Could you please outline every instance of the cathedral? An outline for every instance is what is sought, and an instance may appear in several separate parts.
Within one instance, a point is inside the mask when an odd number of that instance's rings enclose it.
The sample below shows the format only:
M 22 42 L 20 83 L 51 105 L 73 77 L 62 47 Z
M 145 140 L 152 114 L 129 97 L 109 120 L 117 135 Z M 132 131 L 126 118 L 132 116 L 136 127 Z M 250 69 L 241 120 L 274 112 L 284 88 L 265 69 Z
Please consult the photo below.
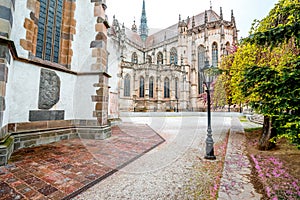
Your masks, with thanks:
M 222 57 L 229 53 L 233 45 L 237 43 L 237 30 L 234 16 L 232 11 L 230 20 L 223 19 L 222 7 L 218 15 L 212 8 L 205 10 L 197 15 L 183 19 L 179 14 L 179 20 L 170 26 L 153 34 L 149 34 L 149 29 L 147 23 L 145 0 L 143 0 L 141 17 L 139 28 L 134 21 L 132 28 L 127 28 L 114 17 L 110 28 L 108 32 L 109 36 L 108 45 L 111 61 L 109 60 L 109 69 L 114 69 L 113 73 L 117 71 L 115 85 L 111 84 L 111 91 L 118 95 L 118 107 L 119 111 L 140 111 L 144 112 L 167 111 L 199 111 L 204 106 L 198 95 L 204 92 L 202 86 L 205 79 L 204 70 L 210 67 L 217 67 Z M 114 58 L 117 54 L 118 58 Z
M 230 22 L 223 19 L 222 9 L 217 13 L 210 8 L 197 15 L 183 19 L 175 20 L 173 25 L 151 35 L 147 24 L 146 7 L 145 1 L 141 1 L 142 5 L 142 12 L 139 28 L 134 22 L 131 28 L 127 28 L 115 18 L 110 23 L 106 14 L 107 5 L 105 0 L 24 0 L 20 1 L 10 0 L 0 0 L 0 165 L 6 165 L 13 151 L 23 148 L 32 147 L 72 138 L 105 139 L 111 136 L 111 122 L 113 118 L 118 118 L 120 112 L 186 111 L 197 111 L 201 106 L 199 99 L 199 94 L 203 93 L 202 84 L 205 80 L 203 72 L 209 67 L 216 67 L 223 56 L 229 53 L 230 47 L 237 42 L 237 32 L 235 20 L 232 12 Z

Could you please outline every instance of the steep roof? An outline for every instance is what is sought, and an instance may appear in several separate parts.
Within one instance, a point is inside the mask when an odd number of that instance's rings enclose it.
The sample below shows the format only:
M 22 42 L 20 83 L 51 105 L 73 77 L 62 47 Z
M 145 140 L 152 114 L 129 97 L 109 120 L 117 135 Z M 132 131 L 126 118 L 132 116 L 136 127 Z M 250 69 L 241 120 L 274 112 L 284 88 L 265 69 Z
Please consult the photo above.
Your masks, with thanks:
M 145 47 L 149 47 L 154 46 L 164 41 L 172 38 L 178 35 L 178 24 L 175 24 L 167 28 L 161 30 L 147 37 L 147 38 L 145 42 Z
M 126 38 L 135 44 L 141 47 L 145 46 L 144 45 L 144 41 L 143 41 L 138 33 L 131 30 L 132 29 L 126 28 L 125 29 Z
M 217 21 L 221 20 L 220 17 L 215 11 L 211 10 L 207 10 L 206 12 L 207 12 L 208 23 L 211 22 Z M 195 16 L 194 15 L 195 21 L 195 27 L 200 26 L 204 24 L 205 24 L 205 12 L 203 12 L 199 14 Z M 188 29 L 191 29 L 192 27 L 192 19 L 190 19 L 188 23 Z
M 154 46 L 164 41 L 172 38 L 178 35 L 178 23 L 175 24 L 159 31 L 153 34 L 148 36 L 145 42 L 142 40 L 139 34 L 127 28 L 125 32 L 126 34 L 127 39 L 141 47 L 144 47 L 148 48 L 152 46 Z M 217 13 L 210 9 L 210 10 L 205 11 L 207 12 L 207 17 L 208 23 L 210 22 L 219 21 L 220 17 Z M 193 17 L 195 21 L 195 27 L 205 24 L 205 12 L 203 12 Z M 192 27 L 192 18 L 187 18 L 189 19 L 184 20 L 187 24 L 189 29 L 193 28 Z

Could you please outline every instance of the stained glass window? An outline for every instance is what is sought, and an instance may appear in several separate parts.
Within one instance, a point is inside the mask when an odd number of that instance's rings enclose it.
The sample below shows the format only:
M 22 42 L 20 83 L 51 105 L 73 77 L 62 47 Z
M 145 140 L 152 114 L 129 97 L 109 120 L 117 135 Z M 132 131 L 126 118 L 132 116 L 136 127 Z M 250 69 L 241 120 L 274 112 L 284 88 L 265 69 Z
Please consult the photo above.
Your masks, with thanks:
M 124 83 L 124 96 L 129 97 L 130 97 L 130 77 L 128 74 L 125 76 Z
M 174 48 L 171 48 L 170 53 L 170 64 L 174 64 L 177 65 L 178 61 L 177 51 L 176 48 L 172 47 Z
M 40 10 L 38 24 L 37 46 L 36 49 L 36 57 L 37 57 L 57 63 L 59 59 L 60 37 L 62 20 L 63 0 L 40 0 Z
M 152 57 L 149 55 L 147 55 L 146 63 L 147 62 L 148 63 L 152 63 Z
M 205 66 L 205 47 L 202 45 L 198 47 L 198 92 L 199 94 L 203 93 L 203 89 L 202 85 L 204 80 L 203 74 L 203 70 Z
M 170 98 L 170 86 L 169 79 L 167 78 L 165 78 L 164 83 L 164 98 Z
M 136 63 L 138 63 L 138 57 L 135 51 L 132 55 L 132 63 L 138 64 Z
M 140 92 L 139 90 L 140 94 L 139 96 L 142 98 L 144 97 L 144 78 L 142 77 L 140 77 Z
M 163 54 L 160 52 L 158 52 L 157 57 L 157 64 L 163 64 Z
M 154 96 L 153 87 L 154 89 L 154 81 L 153 77 L 150 77 L 149 82 L 149 98 L 153 98 Z
M 225 48 L 225 55 L 229 55 L 230 53 L 230 44 L 231 43 L 227 42 Z
M 213 67 L 217 67 L 218 63 L 218 47 L 216 42 L 215 41 L 212 45 L 212 65 Z

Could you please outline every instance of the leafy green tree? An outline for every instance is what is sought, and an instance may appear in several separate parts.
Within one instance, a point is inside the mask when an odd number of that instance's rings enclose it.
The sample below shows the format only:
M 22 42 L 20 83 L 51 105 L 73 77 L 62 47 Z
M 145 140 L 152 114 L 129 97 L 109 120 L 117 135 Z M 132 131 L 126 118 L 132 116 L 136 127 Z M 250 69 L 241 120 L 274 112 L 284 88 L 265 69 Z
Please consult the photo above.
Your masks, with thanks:
M 223 84 L 222 85 L 224 89 L 223 90 L 225 93 L 226 103 L 228 106 L 228 110 L 230 113 L 230 106 L 232 105 L 233 101 L 233 89 L 231 85 L 231 81 L 232 77 L 230 71 L 231 68 L 235 57 L 235 55 L 234 53 L 222 58 L 222 61 L 219 68 L 220 68 L 221 73 L 218 78 L 218 80 L 222 81 Z
M 300 28 L 299 24 L 300 20 L 300 4 L 298 0 L 280 0 L 269 13 L 268 16 L 254 25 L 248 38 L 244 39 L 241 45 L 235 54 L 231 67 L 229 71 L 232 96 L 233 102 L 243 101 L 248 103 L 258 112 L 264 115 L 264 120 L 263 133 L 259 142 L 259 149 L 264 150 L 272 148 L 276 138 L 286 137 L 300 147 L 300 87 L 300 58 L 299 54 L 300 50 L 300 39 L 299 32 Z
M 225 79 L 224 81 L 225 76 L 223 76 L 219 75 L 216 80 L 213 87 L 214 89 L 212 97 L 213 106 L 214 108 L 221 107 L 225 106 L 226 104 L 226 93 L 224 89 L 225 89 Z

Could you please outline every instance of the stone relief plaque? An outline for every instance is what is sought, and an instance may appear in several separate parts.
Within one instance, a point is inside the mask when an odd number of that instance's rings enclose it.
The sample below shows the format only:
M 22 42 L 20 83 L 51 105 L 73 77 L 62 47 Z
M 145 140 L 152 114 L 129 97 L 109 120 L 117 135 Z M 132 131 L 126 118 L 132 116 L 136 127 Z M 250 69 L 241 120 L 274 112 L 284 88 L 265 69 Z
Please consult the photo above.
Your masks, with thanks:
M 44 69 L 41 69 L 40 82 L 39 91 L 39 95 L 38 108 L 41 109 L 47 109 L 47 110 L 51 108 L 59 101 L 60 95 L 60 79 L 58 75 L 53 71 L 48 70 Z

